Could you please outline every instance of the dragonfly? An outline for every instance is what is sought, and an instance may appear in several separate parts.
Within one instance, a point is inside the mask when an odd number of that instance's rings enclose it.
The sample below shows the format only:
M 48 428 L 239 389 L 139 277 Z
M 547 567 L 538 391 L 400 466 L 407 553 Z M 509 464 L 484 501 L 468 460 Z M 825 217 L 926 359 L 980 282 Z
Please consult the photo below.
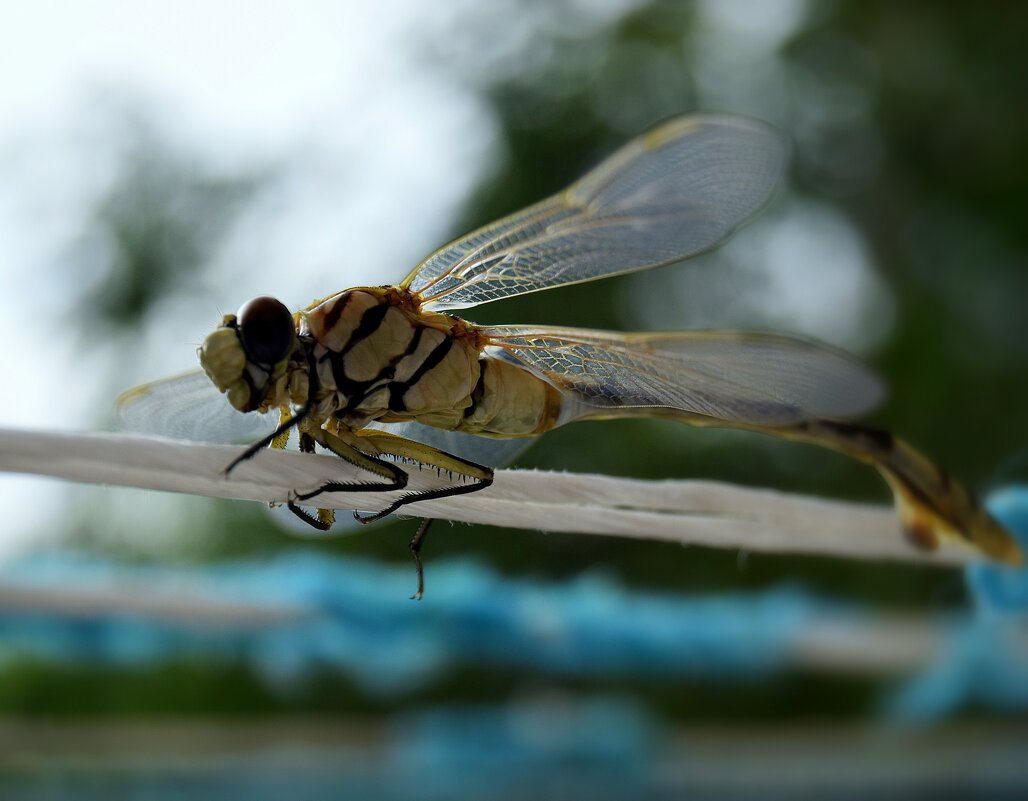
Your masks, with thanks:
M 683 261 L 717 246 L 768 203 L 781 181 L 788 159 L 788 141 L 773 125 L 727 114 L 676 117 L 628 143 L 564 191 L 452 241 L 426 258 L 399 285 L 354 287 L 334 293 L 294 313 L 273 297 L 257 297 L 225 317 L 198 349 L 202 370 L 236 413 L 279 413 L 279 424 L 227 466 L 226 473 L 266 447 L 283 448 L 295 428 L 301 452 L 325 449 L 368 474 L 367 480 L 332 482 L 292 494 L 287 507 L 309 526 L 326 531 L 335 520 L 332 509 L 311 510 L 322 493 L 382 491 L 400 494 L 376 513 L 354 516 L 367 523 L 427 500 L 486 490 L 494 479 L 493 465 L 480 463 L 388 429 L 388 424 L 410 424 L 500 440 L 531 438 L 572 421 L 625 417 L 666 417 L 692 425 L 746 429 L 834 449 L 875 467 L 893 492 L 902 530 L 914 545 L 932 550 L 944 539 L 957 539 L 998 560 L 1015 563 L 1021 558 L 1015 541 L 964 486 L 906 442 L 885 431 L 849 421 L 875 407 L 883 395 L 882 384 L 870 369 L 836 348 L 792 336 L 734 331 L 631 333 L 532 325 L 480 326 L 452 313 L 493 301 Z M 195 390 L 195 374 L 162 385 L 159 393 L 138 389 L 122 398 L 123 413 L 132 415 L 156 397 L 161 404 Z M 441 488 L 405 493 L 410 465 L 434 468 L 449 479 Z M 409 544 L 417 566 L 419 598 L 424 587 L 420 551 L 428 526 L 424 521 Z

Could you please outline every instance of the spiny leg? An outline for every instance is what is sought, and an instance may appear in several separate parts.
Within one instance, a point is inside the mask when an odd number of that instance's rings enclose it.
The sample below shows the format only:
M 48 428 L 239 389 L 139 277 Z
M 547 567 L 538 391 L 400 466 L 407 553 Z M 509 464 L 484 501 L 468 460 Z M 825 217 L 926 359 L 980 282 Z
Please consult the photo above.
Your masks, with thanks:
M 485 479 L 477 479 L 477 483 L 466 485 L 456 485 L 436 490 L 409 493 L 376 513 L 369 515 L 364 515 L 354 512 L 354 519 L 363 524 L 373 523 L 397 511 L 404 506 L 415 503 L 473 493 L 484 489 L 492 484 L 492 477 Z
M 287 502 L 287 508 L 301 520 L 319 531 L 328 531 L 335 521 L 335 510 L 326 508 L 318 508 L 316 517 L 294 503 L 294 499 L 290 498 Z M 304 453 L 315 453 L 315 438 L 305 429 L 300 433 L 299 442 L 299 450 Z
M 403 506 L 419 501 L 446 497 L 478 491 L 490 485 L 493 479 L 492 469 L 460 458 L 426 445 L 386 432 L 365 430 L 354 432 L 343 429 L 328 431 L 320 427 L 306 426 L 301 431 L 300 450 L 312 452 L 316 442 L 352 464 L 388 480 L 380 483 L 328 482 L 312 492 L 297 494 L 295 500 L 308 500 L 324 492 L 339 491 L 395 491 L 407 485 L 408 474 L 395 465 L 379 457 L 387 456 L 454 475 L 466 476 L 474 480 L 473 484 L 461 484 L 405 495 L 376 514 L 364 517 L 355 512 L 354 517 L 362 523 L 370 523 L 385 517 Z M 417 590 L 412 599 L 421 600 L 424 592 L 424 571 L 420 551 L 432 520 L 422 519 L 409 544 L 417 573 Z M 298 517 L 319 530 L 328 530 L 332 520 L 325 520 L 325 513 L 332 514 L 331 510 L 320 509 L 317 519 L 290 500 L 288 506 Z
M 329 531 L 335 520 L 334 510 L 330 509 L 319 508 L 317 516 L 313 515 L 298 505 L 290 498 L 286 504 L 288 509 L 301 520 L 319 531 Z
M 310 411 L 310 404 L 306 404 L 297 414 L 293 415 L 288 405 L 280 407 L 280 422 L 275 431 L 252 445 L 242 454 L 230 463 L 224 470 L 226 477 L 240 463 L 251 458 L 259 451 L 267 447 L 274 449 L 284 449 L 288 442 L 290 431 L 295 427 L 301 427 L 299 446 L 301 452 L 314 453 L 314 440 L 302 425 Z M 287 508 L 304 522 L 321 531 L 329 530 L 335 519 L 334 509 L 319 509 L 316 517 L 297 506 L 291 498 L 287 502 Z
M 287 504 L 288 508 L 305 522 L 320 530 L 328 530 L 334 521 L 335 513 L 332 509 L 319 508 L 317 518 L 297 506 L 295 501 L 305 501 L 325 492 L 362 492 L 391 491 L 402 489 L 407 484 L 407 474 L 395 465 L 356 449 L 336 433 L 327 431 L 319 426 L 305 426 L 300 434 L 300 451 L 313 453 L 315 444 L 320 444 L 345 461 L 385 480 L 376 482 L 327 482 L 311 492 L 297 493 Z
M 294 416 L 289 413 L 288 407 L 284 407 L 281 411 L 281 421 L 278 427 L 271 433 L 249 446 L 241 455 L 236 458 L 225 468 L 224 473 L 226 477 L 241 463 L 252 458 L 259 452 L 270 445 L 277 448 L 284 448 L 290 430 L 305 421 L 312 409 L 312 405 L 309 401 Z
M 492 469 L 460 458 L 427 445 L 386 432 L 374 430 L 363 430 L 355 433 L 355 445 L 362 450 L 366 448 L 378 455 L 386 455 L 424 467 L 433 467 L 440 474 L 444 471 L 451 475 L 467 476 L 475 482 L 470 484 L 459 484 L 439 489 L 407 494 L 374 515 L 362 516 L 355 512 L 355 519 L 363 523 L 370 523 L 389 515 L 405 505 L 421 501 L 441 498 L 478 491 L 490 485 L 493 479 Z M 409 548 L 415 561 L 418 585 L 413 599 L 420 600 L 424 592 L 424 571 L 420 551 L 432 520 L 424 518 L 409 543 Z
M 452 479 L 455 475 L 470 478 L 474 483 L 468 484 L 460 483 L 438 489 L 407 493 L 375 514 L 364 516 L 355 513 L 355 518 L 361 523 L 371 523 L 388 516 L 402 507 L 417 502 L 455 496 L 479 491 L 492 484 L 494 474 L 491 468 L 469 461 L 424 444 L 387 432 L 366 429 L 353 433 L 356 447 L 380 455 L 390 456 L 423 467 L 435 468 L 439 474 L 446 471 Z

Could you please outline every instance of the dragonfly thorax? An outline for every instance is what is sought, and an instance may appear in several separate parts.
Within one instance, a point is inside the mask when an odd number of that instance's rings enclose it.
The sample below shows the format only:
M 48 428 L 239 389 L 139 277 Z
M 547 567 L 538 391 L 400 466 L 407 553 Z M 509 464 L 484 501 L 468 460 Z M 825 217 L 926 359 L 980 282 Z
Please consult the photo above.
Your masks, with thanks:
M 476 338 L 463 320 L 447 315 L 421 312 L 404 290 L 394 287 L 361 287 L 341 292 L 315 303 L 301 314 L 300 337 L 311 342 L 310 352 L 312 384 L 316 406 L 350 428 L 359 428 L 373 420 L 393 421 L 419 419 L 447 428 L 458 427 L 480 377 L 479 352 Z

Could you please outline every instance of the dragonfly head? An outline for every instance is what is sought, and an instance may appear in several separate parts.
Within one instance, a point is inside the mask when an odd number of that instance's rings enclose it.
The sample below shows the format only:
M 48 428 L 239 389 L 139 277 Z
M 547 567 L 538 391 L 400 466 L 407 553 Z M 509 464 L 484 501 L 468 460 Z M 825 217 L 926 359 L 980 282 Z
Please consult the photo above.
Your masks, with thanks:
M 221 325 L 205 339 L 198 352 L 201 364 L 207 375 L 220 391 L 225 393 L 234 409 L 245 412 L 280 406 L 290 401 L 290 377 L 297 373 L 306 378 L 305 356 L 299 345 L 294 317 L 282 303 L 271 297 L 259 297 L 245 303 L 235 315 L 225 315 Z

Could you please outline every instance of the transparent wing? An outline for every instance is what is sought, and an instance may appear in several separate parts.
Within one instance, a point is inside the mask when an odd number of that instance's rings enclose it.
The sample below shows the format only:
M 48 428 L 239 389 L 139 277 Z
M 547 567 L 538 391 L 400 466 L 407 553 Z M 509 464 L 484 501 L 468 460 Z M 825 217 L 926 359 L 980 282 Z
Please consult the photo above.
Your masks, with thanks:
M 459 239 L 433 254 L 409 275 L 402 285 L 421 298 L 425 310 L 440 311 L 468 307 L 510 296 L 645 269 L 687 258 L 715 246 L 766 203 L 778 184 L 787 159 L 788 146 L 780 133 L 764 123 L 727 116 L 689 116 L 672 120 L 628 144 L 565 191 Z
M 278 414 L 241 413 L 233 408 L 202 371 L 196 370 L 143 385 L 126 391 L 115 402 L 114 420 L 119 429 L 138 433 L 153 434 L 179 439 L 220 442 L 253 442 L 272 432 L 278 421 Z
M 868 411 L 883 398 L 883 387 L 873 372 L 850 356 L 822 345 L 784 336 L 721 331 L 642 334 L 622 334 L 566 328 L 491 327 L 482 330 L 490 339 L 486 354 L 522 365 L 566 393 L 560 423 L 583 417 L 639 414 L 639 408 L 670 409 L 736 423 L 781 426 L 809 419 L 850 417 Z

